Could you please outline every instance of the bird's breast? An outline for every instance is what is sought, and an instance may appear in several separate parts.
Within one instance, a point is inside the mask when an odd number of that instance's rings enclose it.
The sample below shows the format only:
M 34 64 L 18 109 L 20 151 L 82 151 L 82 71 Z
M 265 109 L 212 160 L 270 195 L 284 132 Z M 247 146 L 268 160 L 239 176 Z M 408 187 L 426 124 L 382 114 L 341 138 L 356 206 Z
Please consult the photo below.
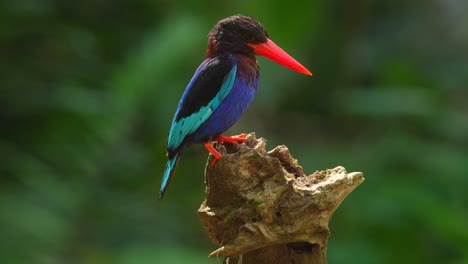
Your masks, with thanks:
M 234 55 L 234 59 L 237 65 L 237 79 L 242 82 L 245 86 L 255 90 L 257 89 L 259 81 L 259 66 L 255 57 L 256 56 Z

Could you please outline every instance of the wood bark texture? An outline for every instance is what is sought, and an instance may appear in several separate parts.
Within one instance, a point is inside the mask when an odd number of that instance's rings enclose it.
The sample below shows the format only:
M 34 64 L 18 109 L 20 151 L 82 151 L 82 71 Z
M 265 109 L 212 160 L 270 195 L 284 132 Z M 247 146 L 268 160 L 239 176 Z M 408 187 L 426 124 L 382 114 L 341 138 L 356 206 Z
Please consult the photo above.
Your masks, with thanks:
M 326 255 L 327 243 L 330 232 L 328 225 L 334 212 L 348 194 L 364 181 L 363 174 L 359 172 L 348 173 L 341 166 L 316 172 L 306 176 L 302 168 L 290 154 L 287 146 L 278 146 L 270 151 L 266 151 L 266 140 L 262 138 L 256 140 L 255 133 L 247 135 L 247 142 L 243 144 L 229 145 L 219 144 L 215 147 L 224 155 L 214 166 L 210 166 L 211 154 L 208 160 L 205 172 L 205 181 L 206 187 L 205 198 L 198 211 L 199 216 L 211 241 L 220 247 L 209 255 L 213 257 L 224 256 L 224 263 L 279 263 L 327 263 Z

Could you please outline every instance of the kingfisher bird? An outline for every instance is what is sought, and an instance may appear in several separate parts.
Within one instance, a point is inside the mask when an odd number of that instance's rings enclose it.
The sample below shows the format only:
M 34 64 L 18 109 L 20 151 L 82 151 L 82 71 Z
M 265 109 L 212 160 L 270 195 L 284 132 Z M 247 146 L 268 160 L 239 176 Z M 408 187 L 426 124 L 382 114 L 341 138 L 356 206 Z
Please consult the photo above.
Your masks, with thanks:
M 241 143 L 246 141 L 245 134 L 230 137 L 221 135 L 234 124 L 235 124 L 252 102 L 259 83 L 259 66 L 255 55 L 263 56 L 297 72 L 308 75 L 313 74 L 290 56 L 272 41 L 264 27 L 252 17 L 241 15 L 235 15 L 220 20 L 210 31 L 207 51 L 205 59 L 195 72 L 180 100 L 174 116 L 168 138 L 167 149 L 168 160 L 165 169 L 160 190 L 160 199 L 162 199 L 168 187 L 182 153 L 192 144 L 204 144 L 205 148 L 213 154 L 212 165 L 223 156 L 213 147 L 213 142 Z

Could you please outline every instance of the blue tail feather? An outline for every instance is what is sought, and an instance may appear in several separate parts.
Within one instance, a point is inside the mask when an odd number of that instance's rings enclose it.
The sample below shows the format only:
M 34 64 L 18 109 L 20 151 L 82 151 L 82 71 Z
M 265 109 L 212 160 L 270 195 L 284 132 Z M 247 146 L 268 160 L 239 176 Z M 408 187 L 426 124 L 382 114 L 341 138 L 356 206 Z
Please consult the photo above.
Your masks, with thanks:
M 165 192 L 169 186 L 176 167 L 179 159 L 179 153 L 176 153 L 172 158 L 167 161 L 165 169 L 163 178 L 160 189 L 160 199 L 164 198 L 163 197 Z

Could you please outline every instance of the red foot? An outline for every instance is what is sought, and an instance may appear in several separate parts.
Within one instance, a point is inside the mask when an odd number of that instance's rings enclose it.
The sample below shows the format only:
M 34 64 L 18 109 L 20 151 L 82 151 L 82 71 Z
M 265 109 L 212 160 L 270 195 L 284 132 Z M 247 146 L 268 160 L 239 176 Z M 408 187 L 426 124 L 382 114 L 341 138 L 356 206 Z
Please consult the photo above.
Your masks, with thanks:
M 204 143 L 205 148 L 211 153 L 213 154 L 213 158 L 211 162 L 211 166 L 214 166 L 218 159 L 219 160 L 222 156 L 222 154 L 217 151 L 213 146 L 212 142 L 208 142 Z
M 219 136 L 213 141 L 221 142 L 225 142 L 230 144 L 243 143 L 247 141 L 246 136 L 248 135 L 244 133 L 236 136 Z M 214 166 L 215 164 L 222 156 L 213 146 L 212 142 L 207 142 L 205 143 L 204 144 L 205 148 L 211 153 L 213 154 L 213 158 L 211 162 L 211 166 Z
M 232 144 L 239 143 L 237 142 L 243 143 L 247 141 L 246 136 L 247 138 L 247 134 L 244 133 L 236 136 L 219 136 L 213 140 L 219 142 L 224 142 Z

